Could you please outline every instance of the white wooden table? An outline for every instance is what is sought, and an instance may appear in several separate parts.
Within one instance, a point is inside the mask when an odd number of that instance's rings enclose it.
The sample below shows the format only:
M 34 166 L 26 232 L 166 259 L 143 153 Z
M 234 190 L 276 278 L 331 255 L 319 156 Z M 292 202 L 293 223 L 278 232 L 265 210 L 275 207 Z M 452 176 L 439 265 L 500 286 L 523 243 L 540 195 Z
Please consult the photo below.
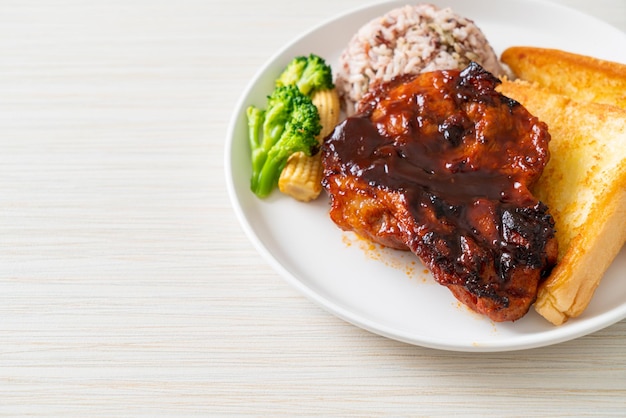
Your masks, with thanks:
M 235 102 L 256 70 L 289 39 L 332 16 L 362 4 L 359 0 L 302 2 L 282 0 L 251 1 L 149 0 L 82 1 L 78 0 L 3 0 L 0 6 L 0 416 L 215 416 L 232 415 L 273 416 L 488 416 L 519 416 L 626 415 L 626 320 L 586 337 L 554 346 L 510 353 L 472 354 L 437 351 L 388 340 L 348 324 L 317 307 L 285 283 L 255 251 L 238 225 L 225 192 L 223 157 L 225 133 Z M 626 30 L 626 3 L 622 0 L 559 0 Z

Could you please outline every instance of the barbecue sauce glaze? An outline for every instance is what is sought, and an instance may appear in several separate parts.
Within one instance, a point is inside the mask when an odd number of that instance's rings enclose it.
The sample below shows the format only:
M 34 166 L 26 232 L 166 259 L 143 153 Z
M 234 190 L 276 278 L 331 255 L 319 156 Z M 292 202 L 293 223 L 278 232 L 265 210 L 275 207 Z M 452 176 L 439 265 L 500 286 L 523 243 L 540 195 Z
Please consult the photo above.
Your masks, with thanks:
M 553 221 L 546 207 L 528 191 L 541 174 L 549 158 L 548 145 L 550 137 L 546 126 L 531 115 L 518 103 L 499 94 L 495 89 L 500 80 L 473 63 L 464 70 L 437 71 L 416 76 L 404 76 L 379 86 L 365 96 L 357 108 L 357 114 L 340 123 L 323 144 L 324 160 L 333 159 L 336 164 L 326 168 L 323 184 L 328 191 L 330 178 L 343 175 L 358 178 L 370 188 L 401 194 L 415 222 L 404 243 L 432 270 L 437 281 L 447 286 L 460 286 L 470 295 L 467 304 L 474 308 L 477 298 L 489 298 L 504 308 L 508 308 L 511 276 L 515 267 L 539 272 L 541 280 L 547 275 L 556 261 Z

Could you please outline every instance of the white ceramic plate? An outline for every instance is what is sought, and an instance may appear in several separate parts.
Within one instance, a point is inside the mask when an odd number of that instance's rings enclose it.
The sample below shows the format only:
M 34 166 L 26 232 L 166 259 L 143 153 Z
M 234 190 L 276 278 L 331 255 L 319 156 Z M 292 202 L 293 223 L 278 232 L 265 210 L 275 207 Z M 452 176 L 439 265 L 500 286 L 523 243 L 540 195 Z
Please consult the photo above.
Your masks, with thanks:
M 626 317 L 626 249 L 621 252 L 607 273 L 584 315 L 558 327 L 553 326 L 532 310 L 516 323 L 495 323 L 470 311 L 459 303 L 446 288 L 437 284 L 413 255 L 371 245 L 339 229 L 329 220 L 326 195 L 313 203 L 299 203 L 277 192 L 265 200 L 258 199 L 249 190 L 250 167 L 245 114 L 247 105 L 263 106 L 278 73 L 296 55 L 319 54 L 334 66 L 341 51 L 360 26 L 406 2 L 387 2 L 372 5 L 341 15 L 311 30 L 281 50 L 258 72 L 237 104 L 228 132 L 225 160 L 227 184 L 234 209 L 247 235 L 259 251 L 284 278 L 310 299 L 344 320 L 383 336 L 413 344 L 440 349 L 462 351 L 501 351 L 532 348 L 570 340 L 601 329 Z M 483 31 L 499 55 L 507 46 L 528 45 L 557 48 L 626 63 L 626 34 L 598 20 L 561 6 L 530 0 L 482 0 L 469 2 L 462 0 L 433 1 L 435 5 L 452 7 L 456 12 L 474 20 Z

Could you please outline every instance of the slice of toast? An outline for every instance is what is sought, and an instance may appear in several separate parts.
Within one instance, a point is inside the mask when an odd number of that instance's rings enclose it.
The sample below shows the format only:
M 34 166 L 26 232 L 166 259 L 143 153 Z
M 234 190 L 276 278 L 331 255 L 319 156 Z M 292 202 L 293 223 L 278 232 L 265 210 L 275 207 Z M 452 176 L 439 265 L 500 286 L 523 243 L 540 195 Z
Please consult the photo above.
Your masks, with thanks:
M 551 158 L 534 189 L 535 195 L 548 206 L 555 220 L 556 236 L 559 247 L 559 261 L 551 274 L 540 287 L 534 309 L 555 325 L 562 324 L 569 318 L 579 316 L 587 306 L 604 273 L 620 250 L 626 240 L 626 111 L 615 106 L 579 102 L 565 96 L 555 94 L 528 82 L 504 80 L 498 89 L 503 94 L 518 101 L 540 119 L 548 124 L 551 136 L 550 149 Z
M 519 78 L 533 82 L 556 93 L 564 95 L 578 101 L 611 104 L 626 109 L 626 65 L 559 50 L 522 46 L 515 46 L 507 49 L 501 54 L 501 59 L 513 72 Z

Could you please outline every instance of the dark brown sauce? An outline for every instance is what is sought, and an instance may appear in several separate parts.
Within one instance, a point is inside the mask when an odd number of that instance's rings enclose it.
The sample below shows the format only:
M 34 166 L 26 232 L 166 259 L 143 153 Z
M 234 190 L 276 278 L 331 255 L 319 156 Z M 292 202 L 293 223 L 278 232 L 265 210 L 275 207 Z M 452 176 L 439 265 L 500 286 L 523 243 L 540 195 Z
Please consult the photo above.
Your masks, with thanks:
M 419 191 L 423 194 L 435 194 L 457 204 L 468 203 L 478 197 L 482 197 L 492 200 L 519 200 L 523 197 L 519 195 L 515 179 L 496 171 L 485 170 L 471 171 L 463 170 L 468 165 L 466 161 L 438 158 L 445 155 L 446 141 L 443 133 L 437 133 L 434 138 L 421 138 L 403 143 L 391 141 L 387 138 L 380 135 L 376 125 L 366 117 L 351 117 L 344 121 L 337 134 L 327 141 L 327 146 L 339 155 L 345 166 L 345 171 L 363 178 L 373 185 L 407 192 L 412 190 Z

